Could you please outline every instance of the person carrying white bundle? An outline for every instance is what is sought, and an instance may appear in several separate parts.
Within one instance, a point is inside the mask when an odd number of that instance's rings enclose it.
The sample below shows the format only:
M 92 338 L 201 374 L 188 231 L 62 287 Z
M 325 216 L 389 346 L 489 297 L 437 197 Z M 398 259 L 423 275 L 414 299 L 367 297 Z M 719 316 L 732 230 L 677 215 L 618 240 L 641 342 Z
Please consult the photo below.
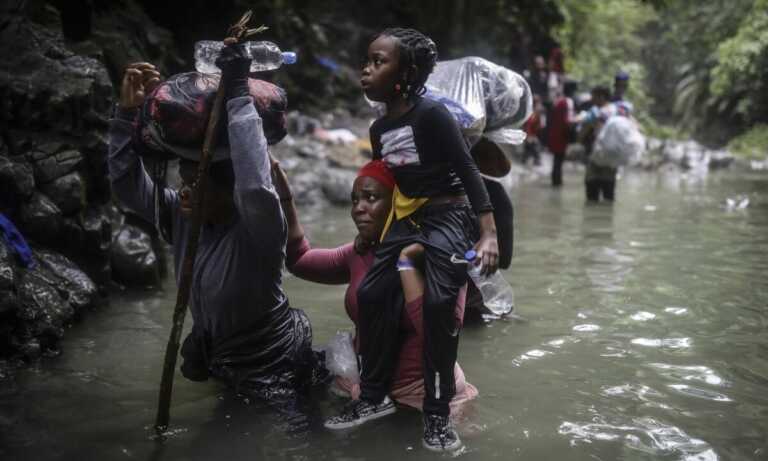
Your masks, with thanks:
M 635 121 L 628 116 L 620 115 L 614 115 L 607 120 L 597 137 L 590 161 L 600 166 L 615 168 L 628 165 L 634 159 L 638 158 L 645 148 L 645 138 L 640 132 Z
M 622 102 L 610 103 L 610 91 L 607 87 L 599 86 L 592 89 L 593 105 L 591 109 L 578 115 L 576 121 L 581 124 L 579 137 L 586 150 L 587 158 L 585 181 L 586 197 L 588 202 L 596 202 L 600 200 L 613 201 L 615 197 L 615 185 L 618 166 L 625 166 L 634 158 L 640 155 L 645 146 L 645 140 L 631 115 L 631 106 Z

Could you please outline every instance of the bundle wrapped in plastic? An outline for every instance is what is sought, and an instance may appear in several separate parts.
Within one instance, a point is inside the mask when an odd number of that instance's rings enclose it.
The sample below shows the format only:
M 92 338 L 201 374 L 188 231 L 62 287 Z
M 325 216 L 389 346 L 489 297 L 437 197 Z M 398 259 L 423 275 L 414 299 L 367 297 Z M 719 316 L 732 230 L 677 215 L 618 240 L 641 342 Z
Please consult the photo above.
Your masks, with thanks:
M 208 121 L 220 80 L 218 75 L 189 72 L 172 76 L 160 84 L 146 99 L 141 110 L 137 126 L 137 146 L 140 154 L 158 157 L 171 157 L 176 156 L 195 161 L 199 159 Z M 277 144 L 286 134 L 286 122 L 287 96 L 283 89 L 269 82 L 250 78 L 249 83 L 249 90 L 255 106 L 261 117 L 265 136 L 269 144 Z M 229 157 L 226 115 L 224 111 L 224 118 L 219 122 L 217 141 L 212 152 L 212 161 L 222 160 Z
M 352 335 L 348 332 L 343 332 L 339 331 L 329 342 L 325 348 L 326 356 L 326 367 L 333 375 L 342 377 L 347 379 L 354 383 L 359 382 L 359 376 L 357 359 L 352 342 Z
M 645 138 L 640 132 L 635 121 L 631 118 L 619 115 L 614 115 L 609 118 L 601 129 L 595 141 L 594 148 L 589 161 L 599 166 L 615 168 L 626 165 L 641 155 L 645 148 Z
M 459 59 L 439 62 L 427 80 L 425 97 L 442 103 L 454 117 L 472 147 L 472 154 L 482 174 L 492 177 L 503 177 L 510 171 L 511 165 L 509 158 L 514 146 L 522 144 L 525 139 L 525 132 L 519 129 L 530 116 L 532 112 L 533 97 L 529 86 L 523 77 L 515 72 L 479 57 L 467 57 Z M 384 104 L 369 101 L 381 114 L 384 110 Z
M 519 129 L 532 113 L 532 94 L 530 88 L 524 78 L 515 72 L 479 57 L 466 57 L 460 59 L 438 62 L 434 70 L 426 82 L 427 92 L 426 97 L 442 102 L 454 116 L 472 145 L 474 145 L 483 137 L 499 146 L 505 153 L 509 146 L 521 144 L 525 138 L 525 132 Z

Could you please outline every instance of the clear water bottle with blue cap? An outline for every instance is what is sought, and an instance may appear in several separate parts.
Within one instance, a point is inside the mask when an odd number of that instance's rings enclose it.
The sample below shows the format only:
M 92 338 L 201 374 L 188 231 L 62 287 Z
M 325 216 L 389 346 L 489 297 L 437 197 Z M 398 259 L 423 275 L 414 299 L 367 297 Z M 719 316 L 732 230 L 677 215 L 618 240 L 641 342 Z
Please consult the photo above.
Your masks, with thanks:
M 295 52 L 284 52 L 274 43 L 267 41 L 249 41 L 244 43 L 245 48 L 252 59 L 250 73 L 274 70 L 280 67 L 284 64 L 294 64 L 297 60 L 297 56 Z M 195 67 L 198 72 L 210 74 L 218 74 L 222 71 L 216 66 L 215 62 L 225 44 L 220 41 L 198 41 L 195 45 L 194 53 L 195 63 Z
M 467 264 L 467 271 L 470 277 L 482 296 L 484 305 L 492 312 L 497 315 L 502 316 L 510 314 L 514 308 L 514 295 L 512 287 L 498 270 L 491 274 L 481 274 L 482 266 L 477 258 L 477 252 L 471 248 L 465 253 L 464 258 Z

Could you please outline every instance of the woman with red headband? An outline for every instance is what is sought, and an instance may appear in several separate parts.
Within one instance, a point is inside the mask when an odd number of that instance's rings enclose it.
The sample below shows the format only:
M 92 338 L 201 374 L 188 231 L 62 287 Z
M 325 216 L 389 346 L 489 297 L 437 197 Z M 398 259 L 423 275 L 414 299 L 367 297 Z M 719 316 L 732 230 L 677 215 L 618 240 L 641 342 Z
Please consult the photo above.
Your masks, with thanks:
M 290 272 L 303 279 L 326 284 L 348 284 L 345 296 L 345 308 L 357 331 L 358 315 L 357 289 L 374 261 L 375 248 L 390 211 L 392 195 L 395 184 L 394 177 L 383 161 L 373 160 L 361 168 L 353 185 L 351 216 L 358 230 L 358 235 L 354 241 L 333 249 L 311 248 L 297 217 L 297 212 L 285 174 L 277 162 L 273 162 L 274 181 L 288 222 L 287 265 Z M 404 271 L 400 273 L 403 279 L 405 310 L 401 321 L 402 343 L 389 396 L 399 403 L 421 410 L 424 394 L 422 362 L 423 337 L 422 320 L 422 301 L 423 281 L 417 271 Z M 461 404 L 476 397 L 478 393 L 477 389 L 466 381 L 460 366 L 455 365 L 456 394 L 451 403 L 452 415 L 457 414 Z M 359 386 L 343 378 L 337 378 L 333 386 L 356 400 L 359 395 Z M 457 299 L 456 316 L 459 324 L 463 321 L 466 285 Z M 359 344 L 359 338 L 356 334 L 354 343 L 356 352 Z

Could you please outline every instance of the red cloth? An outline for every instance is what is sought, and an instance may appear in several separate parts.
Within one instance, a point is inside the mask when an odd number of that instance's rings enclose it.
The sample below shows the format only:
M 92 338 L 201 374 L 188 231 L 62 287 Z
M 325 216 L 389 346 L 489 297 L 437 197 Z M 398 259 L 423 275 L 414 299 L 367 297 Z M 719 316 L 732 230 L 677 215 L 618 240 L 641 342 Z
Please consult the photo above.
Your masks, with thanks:
M 569 98 L 563 96 L 557 100 L 552 110 L 552 114 L 550 118 L 549 127 L 547 135 L 547 147 L 554 155 L 564 155 L 568 144 L 569 131 L 571 119 L 571 114 L 572 110 Z
M 561 74 L 564 73 L 564 56 L 561 48 L 557 47 L 550 50 L 549 61 L 549 71 Z
M 370 177 L 377 180 L 388 189 L 393 190 L 395 186 L 395 179 L 391 171 L 382 160 L 372 160 L 360 168 L 357 177 Z
M 525 123 L 523 127 L 528 139 L 531 139 L 537 137 L 542 127 L 541 124 L 541 118 L 537 112 L 533 112 L 533 113 L 528 119 Z

